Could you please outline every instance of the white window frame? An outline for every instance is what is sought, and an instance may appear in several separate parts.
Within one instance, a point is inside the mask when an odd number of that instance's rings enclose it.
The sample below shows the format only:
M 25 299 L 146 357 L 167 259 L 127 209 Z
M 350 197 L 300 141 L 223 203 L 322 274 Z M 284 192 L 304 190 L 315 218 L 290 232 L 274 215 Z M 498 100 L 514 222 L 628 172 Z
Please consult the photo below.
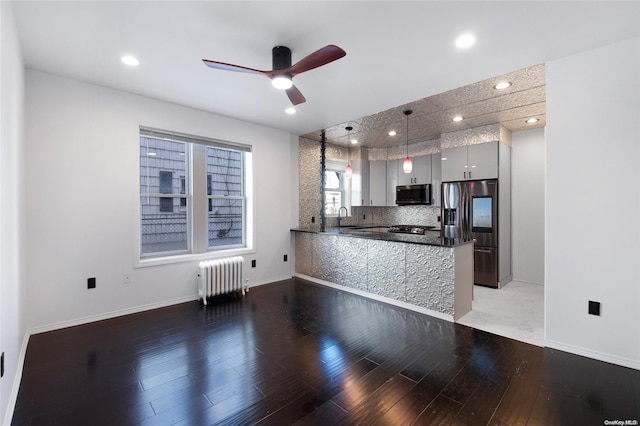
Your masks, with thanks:
M 248 145 L 198 136 L 194 136 L 171 131 L 161 130 L 145 126 L 140 126 L 138 134 L 138 153 L 140 144 L 140 136 L 144 135 L 175 140 L 187 143 L 187 168 L 186 173 L 187 211 L 187 226 L 188 250 L 179 252 L 160 252 L 156 255 L 142 255 L 141 240 L 141 209 L 139 188 L 137 193 L 136 210 L 135 267 L 142 267 L 255 253 L 254 242 L 254 226 L 253 167 L 252 146 Z M 230 149 L 244 152 L 243 170 L 244 176 L 243 245 L 220 248 L 208 247 L 208 202 L 206 170 L 206 146 Z M 138 154 L 137 163 L 138 180 L 140 176 L 140 159 Z M 184 197 L 184 194 L 175 194 L 177 198 Z

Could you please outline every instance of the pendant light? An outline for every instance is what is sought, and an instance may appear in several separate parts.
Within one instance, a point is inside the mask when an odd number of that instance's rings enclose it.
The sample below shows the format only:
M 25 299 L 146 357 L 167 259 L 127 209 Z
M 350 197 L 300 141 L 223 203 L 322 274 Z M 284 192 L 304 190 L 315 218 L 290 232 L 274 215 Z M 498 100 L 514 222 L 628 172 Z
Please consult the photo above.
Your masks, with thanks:
M 407 118 L 407 136 L 406 134 L 407 142 L 407 154 L 405 160 L 404 158 L 403 167 L 403 172 L 406 173 L 411 173 L 413 167 L 411 157 L 410 159 L 408 151 L 409 139 L 409 115 L 412 114 L 412 110 L 405 110 L 403 112 Z
M 352 178 L 353 172 L 353 170 L 351 164 L 351 149 L 349 145 L 348 152 L 348 163 L 345 170 L 345 177 L 348 178 Z M 347 144 L 351 144 L 350 135 L 350 131 L 354 129 L 353 128 L 352 126 L 348 126 L 344 129 L 346 129 L 348 133 L 347 140 Z

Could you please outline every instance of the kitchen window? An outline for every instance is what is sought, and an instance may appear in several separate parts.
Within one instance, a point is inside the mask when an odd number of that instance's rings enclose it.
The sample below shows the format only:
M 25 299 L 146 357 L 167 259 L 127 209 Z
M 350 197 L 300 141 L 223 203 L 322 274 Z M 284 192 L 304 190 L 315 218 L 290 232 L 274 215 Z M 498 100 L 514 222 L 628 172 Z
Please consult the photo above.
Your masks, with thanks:
M 325 172 L 325 203 L 324 207 L 326 216 L 337 216 L 339 209 L 344 206 L 350 211 L 349 182 L 350 180 L 346 178 L 344 171 L 346 165 L 338 163 L 328 163 Z
M 140 128 L 140 244 L 139 251 L 141 259 L 203 253 L 210 251 L 248 248 L 247 221 L 249 201 L 247 197 L 247 167 L 251 159 L 250 147 L 204 138 L 146 128 Z

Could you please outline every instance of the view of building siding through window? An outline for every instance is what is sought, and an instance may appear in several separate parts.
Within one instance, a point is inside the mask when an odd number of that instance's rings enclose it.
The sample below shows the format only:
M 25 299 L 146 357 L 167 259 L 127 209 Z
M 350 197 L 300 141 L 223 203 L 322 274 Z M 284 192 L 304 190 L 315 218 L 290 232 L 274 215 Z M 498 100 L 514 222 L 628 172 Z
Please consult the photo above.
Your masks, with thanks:
M 245 207 L 243 186 L 243 154 L 240 152 L 210 147 L 206 147 L 207 188 L 208 204 L 208 247 L 243 245 L 243 220 Z
M 325 173 L 325 214 L 330 215 L 337 215 L 340 208 L 343 204 L 342 197 L 343 191 L 342 184 L 343 180 L 340 172 L 336 171 L 328 170 Z
M 231 149 L 207 146 L 141 134 L 140 139 L 141 251 L 141 257 L 176 254 L 188 252 L 202 252 L 208 249 L 216 249 L 238 247 L 245 245 L 244 225 L 246 204 L 244 186 L 244 152 Z M 191 247 L 190 233 L 207 233 L 207 247 Z M 204 211 L 195 215 L 190 204 L 192 199 L 201 199 L 207 206 L 205 225 Z M 204 188 L 205 176 L 191 176 L 194 170 L 206 170 L 206 193 Z M 198 194 L 190 194 L 191 187 L 203 188 Z M 200 185 L 190 185 L 191 179 L 199 180 Z M 188 162 L 194 161 L 193 167 Z
M 141 255 L 162 252 L 176 252 L 188 250 L 188 214 L 187 207 L 188 199 L 186 179 L 187 175 L 187 147 L 186 143 L 140 136 L 140 183 L 141 205 Z

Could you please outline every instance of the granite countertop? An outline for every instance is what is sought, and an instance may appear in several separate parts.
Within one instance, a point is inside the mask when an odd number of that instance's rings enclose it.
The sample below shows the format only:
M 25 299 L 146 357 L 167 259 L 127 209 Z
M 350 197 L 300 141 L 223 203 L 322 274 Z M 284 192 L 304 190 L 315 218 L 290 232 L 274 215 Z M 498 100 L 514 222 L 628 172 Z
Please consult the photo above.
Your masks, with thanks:
M 435 232 L 439 232 L 439 230 L 431 230 L 427 235 L 396 233 L 387 232 L 386 229 L 390 226 L 382 225 L 367 225 L 360 227 L 334 227 L 328 228 L 323 232 L 320 231 L 320 227 L 306 228 L 295 228 L 290 230 L 294 232 L 300 232 L 339 236 L 350 238 L 357 238 L 372 239 L 425 245 L 448 247 L 453 247 L 474 242 L 472 240 L 452 239 L 447 238 L 443 242 L 439 236 L 434 235 Z

